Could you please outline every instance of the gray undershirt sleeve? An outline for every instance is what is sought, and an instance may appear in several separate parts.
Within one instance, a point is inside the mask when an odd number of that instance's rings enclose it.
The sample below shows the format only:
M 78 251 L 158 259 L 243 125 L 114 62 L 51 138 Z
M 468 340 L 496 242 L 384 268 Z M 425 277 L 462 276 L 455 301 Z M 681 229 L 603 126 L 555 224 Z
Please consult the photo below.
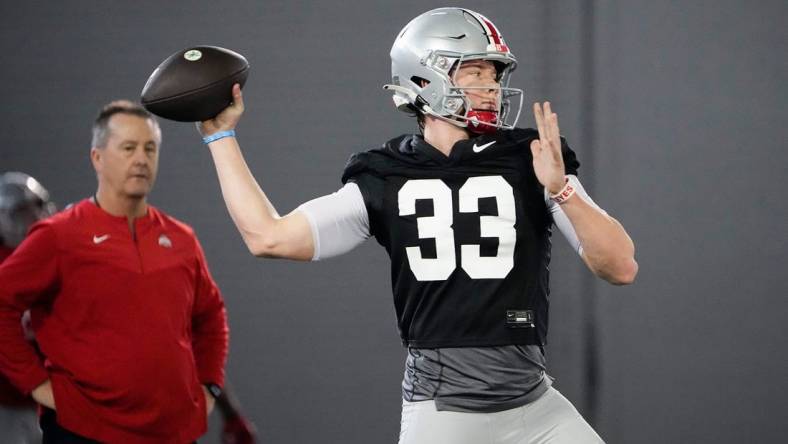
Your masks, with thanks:
M 552 215 L 555 224 L 559 230 L 578 254 L 582 255 L 583 249 L 570 220 L 562 210 L 560 205 L 548 197 L 547 190 L 545 190 L 545 200 Z M 607 215 L 607 213 L 596 204 L 590 197 L 584 189 L 576 175 L 567 175 L 568 179 L 575 189 L 576 196 L 581 198 L 590 205 Z
M 295 211 L 300 211 L 306 216 L 311 228 L 314 244 L 313 261 L 341 255 L 353 249 L 369 237 L 369 220 L 364 200 L 358 185 L 349 181 L 345 186 L 334 193 L 311 200 L 299 206 Z

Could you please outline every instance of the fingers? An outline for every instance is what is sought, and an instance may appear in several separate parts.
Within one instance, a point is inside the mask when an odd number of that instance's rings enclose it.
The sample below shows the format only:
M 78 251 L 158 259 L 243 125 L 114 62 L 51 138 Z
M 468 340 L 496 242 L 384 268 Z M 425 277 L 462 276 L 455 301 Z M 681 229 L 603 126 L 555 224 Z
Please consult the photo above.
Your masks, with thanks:
M 554 140 L 554 133 L 552 125 L 552 117 L 553 115 L 550 102 L 544 102 L 543 106 L 544 112 L 545 128 L 545 132 L 549 142 L 552 143 Z
M 217 115 L 210 119 L 196 123 L 197 129 L 203 136 L 209 135 L 218 131 L 234 129 L 238 123 L 243 113 L 245 108 L 240 85 L 236 83 L 233 86 L 231 91 L 232 95 L 232 103 Z
M 544 112 L 543 114 L 542 106 L 537 102 L 533 104 L 534 115 L 539 135 L 539 139 L 542 140 L 547 141 L 547 135 L 545 131 Z
M 235 83 L 233 86 L 232 92 L 233 98 L 233 105 L 241 111 L 243 111 L 245 107 L 244 108 L 243 96 L 241 90 L 240 84 Z
M 552 112 L 550 103 L 546 101 L 545 108 L 545 113 L 547 117 L 547 121 L 546 124 L 548 136 L 551 144 L 555 149 L 560 150 L 561 143 L 560 142 L 560 132 L 558 124 L 558 118 L 556 113 Z
M 560 152 L 561 143 L 560 142 L 560 130 L 558 124 L 558 119 L 557 114 L 552 111 L 550 102 L 545 102 L 542 104 L 538 103 L 534 103 L 534 113 L 540 140 L 541 140 L 554 150 L 558 150 Z
M 541 151 L 541 145 L 539 139 L 535 139 L 531 141 L 530 147 L 532 154 L 533 158 L 537 158 L 539 154 Z

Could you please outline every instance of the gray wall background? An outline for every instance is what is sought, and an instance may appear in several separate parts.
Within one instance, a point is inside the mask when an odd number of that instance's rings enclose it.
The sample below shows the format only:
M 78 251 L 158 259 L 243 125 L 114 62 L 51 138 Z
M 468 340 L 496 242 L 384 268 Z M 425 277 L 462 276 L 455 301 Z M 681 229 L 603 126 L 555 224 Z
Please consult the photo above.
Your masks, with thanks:
M 785 1 L 525 1 L 464 2 L 495 21 L 521 62 L 512 83 L 526 89 L 526 103 L 550 98 L 559 114 L 562 130 L 582 161 L 581 176 L 597 202 L 624 223 L 636 243 L 641 272 L 635 285 L 616 289 L 594 280 L 559 236 L 555 244 L 549 361 L 558 385 L 610 443 L 715 442 L 780 442 L 788 431 L 788 337 L 784 321 L 788 308 L 786 268 L 786 53 Z M 217 44 L 245 53 L 254 67 L 245 91 L 248 109 L 238 133 L 253 172 L 282 213 L 338 187 L 341 169 L 349 155 L 415 128 L 407 117 L 397 114 L 381 87 L 389 77 L 388 51 L 396 33 L 411 18 L 443 1 L 292 1 L 91 2 L 1 2 L 0 19 L 2 153 L 0 170 L 24 170 L 43 181 L 60 205 L 91 195 L 96 186 L 88 159 L 90 122 L 100 106 L 114 98 L 136 98 L 149 73 L 167 55 L 193 44 Z M 385 252 L 372 240 L 350 255 L 317 264 L 256 260 L 246 251 L 224 208 L 210 157 L 191 125 L 163 121 L 164 141 L 159 178 L 151 202 L 195 226 L 226 299 L 232 332 L 228 374 L 246 411 L 267 443 L 396 443 L 399 421 L 399 386 L 404 355 L 396 333 Z M 216 418 L 204 442 L 218 442 Z M 528 105 L 519 125 L 533 125 Z

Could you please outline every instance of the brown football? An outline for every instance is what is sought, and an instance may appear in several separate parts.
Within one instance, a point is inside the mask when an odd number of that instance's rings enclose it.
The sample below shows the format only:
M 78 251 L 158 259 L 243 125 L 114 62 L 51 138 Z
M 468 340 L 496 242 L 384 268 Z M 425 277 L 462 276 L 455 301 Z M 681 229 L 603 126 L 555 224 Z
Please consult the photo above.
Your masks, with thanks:
M 141 102 L 144 107 L 154 114 L 166 119 L 185 122 L 203 121 L 214 117 L 232 102 L 232 84 L 239 83 L 243 88 L 251 67 L 245 57 L 231 50 L 214 46 L 195 46 L 176 52 L 162 62 L 149 77 L 141 93 Z

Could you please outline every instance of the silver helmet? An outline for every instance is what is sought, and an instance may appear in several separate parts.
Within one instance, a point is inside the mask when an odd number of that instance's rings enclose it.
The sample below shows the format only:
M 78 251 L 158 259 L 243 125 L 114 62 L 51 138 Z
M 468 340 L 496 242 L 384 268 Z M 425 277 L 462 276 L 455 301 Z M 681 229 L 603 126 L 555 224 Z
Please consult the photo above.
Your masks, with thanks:
M 393 100 L 399 110 L 410 113 L 419 112 L 437 117 L 476 132 L 487 132 L 502 128 L 514 128 L 522 107 L 523 90 L 507 87 L 511 72 L 516 68 L 517 62 L 495 25 L 484 16 L 471 10 L 451 7 L 435 9 L 420 15 L 407 24 L 397 36 L 390 53 L 392 64 L 392 84 L 383 87 L 394 92 Z M 498 70 L 499 80 L 498 108 L 490 119 L 489 113 L 474 113 L 464 91 L 470 88 L 458 88 L 452 78 L 463 61 L 482 59 L 494 62 Z
M 13 248 L 19 245 L 26 235 L 29 228 L 34 222 L 49 216 L 55 212 L 55 205 L 49 199 L 49 193 L 37 180 L 26 174 L 18 172 L 7 172 L 0 175 L 0 244 Z

